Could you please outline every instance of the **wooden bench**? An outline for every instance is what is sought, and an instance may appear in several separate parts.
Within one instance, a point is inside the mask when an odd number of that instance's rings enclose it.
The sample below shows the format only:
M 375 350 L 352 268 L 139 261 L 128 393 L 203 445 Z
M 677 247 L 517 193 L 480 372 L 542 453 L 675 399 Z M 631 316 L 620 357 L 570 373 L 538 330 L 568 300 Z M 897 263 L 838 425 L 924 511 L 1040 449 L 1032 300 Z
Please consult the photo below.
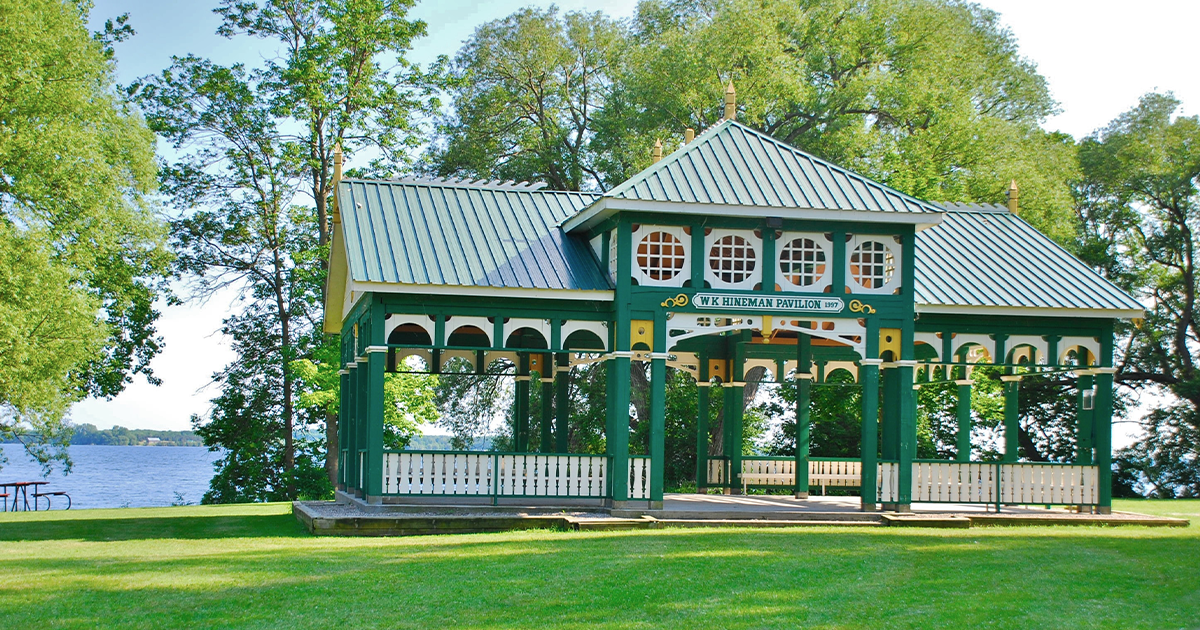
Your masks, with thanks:
M 762 485 L 771 484 L 771 482 L 781 482 L 773 485 L 779 485 L 783 486 L 795 484 L 794 475 L 789 473 L 750 473 L 744 472 L 741 476 L 743 484 L 743 494 L 746 494 L 748 485 Z
M 50 492 L 35 492 L 33 496 L 36 510 L 36 503 L 39 498 L 44 497 L 47 499 L 47 510 L 51 510 L 51 497 L 66 497 L 68 502 L 66 509 L 67 510 L 71 509 L 72 502 L 71 498 L 65 491 L 54 491 Z
M 826 494 L 826 485 L 849 486 L 859 485 L 861 482 L 861 475 L 857 474 L 810 473 L 809 478 L 809 486 L 820 485 L 822 489 L 822 495 Z

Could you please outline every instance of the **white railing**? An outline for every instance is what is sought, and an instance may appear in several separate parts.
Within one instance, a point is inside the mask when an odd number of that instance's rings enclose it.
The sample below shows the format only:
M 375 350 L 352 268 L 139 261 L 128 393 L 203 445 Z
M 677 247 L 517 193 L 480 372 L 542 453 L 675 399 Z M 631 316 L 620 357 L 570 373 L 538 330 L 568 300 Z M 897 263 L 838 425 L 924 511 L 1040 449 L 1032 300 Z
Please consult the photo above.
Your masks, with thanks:
M 572 455 L 499 455 L 499 496 L 591 497 L 607 497 L 607 480 L 608 460 L 606 456 Z
M 989 503 L 995 503 L 997 484 L 996 476 L 998 467 L 994 464 L 968 463 L 930 463 L 922 462 L 913 464 L 912 492 L 911 501 L 916 502 Z
M 601 455 L 561 455 L 434 452 L 385 452 L 383 464 L 383 494 L 391 495 L 513 496 L 602 498 L 608 495 L 608 457 Z
M 858 487 L 861 482 L 861 460 L 810 459 L 808 463 L 810 485 Z M 792 481 L 767 478 L 765 483 L 753 485 L 781 486 L 791 486 L 795 484 L 795 460 L 790 458 L 759 458 L 747 457 L 742 460 L 742 474 L 761 475 L 792 475 Z M 709 459 L 707 468 L 709 485 L 722 485 L 726 483 L 727 459 Z
M 629 456 L 629 481 L 628 490 L 630 499 L 650 499 L 651 458 L 644 456 Z
M 1099 502 L 1098 467 L 1066 464 L 1032 464 L 916 462 L 912 464 L 911 502 L 918 502 L 1083 505 L 1094 505 Z M 882 503 L 898 503 L 898 477 L 899 465 L 895 463 L 880 463 L 878 471 L 877 500 Z
M 1002 503 L 1027 504 L 1093 505 L 1099 503 L 1098 467 L 1093 466 L 1040 464 L 1006 464 L 1000 466 L 1001 472 L 1000 498 Z

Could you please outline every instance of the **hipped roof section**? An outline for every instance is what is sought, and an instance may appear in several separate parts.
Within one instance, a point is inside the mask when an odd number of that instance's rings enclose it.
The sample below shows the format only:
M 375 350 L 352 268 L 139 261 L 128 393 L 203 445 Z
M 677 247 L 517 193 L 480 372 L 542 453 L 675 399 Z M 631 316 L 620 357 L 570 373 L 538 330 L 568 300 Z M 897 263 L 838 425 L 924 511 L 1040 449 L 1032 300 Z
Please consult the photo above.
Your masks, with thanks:
M 942 209 L 804 152 L 732 120 L 723 120 L 668 156 L 603 195 L 592 206 L 563 223 L 568 231 L 594 225 L 605 217 L 623 209 L 706 214 L 721 212 L 734 216 L 813 218 L 911 223 L 929 225 L 938 222 Z
M 342 180 L 338 186 L 338 202 L 351 277 L 355 282 L 456 287 L 582 291 L 610 291 L 613 286 L 585 242 L 562 232 L 556 225 L 593 201 L 596 195 L 538 190 L 531 188 L 459 184 L 441 181 L 382 181 Z
M 915 296 L 917 312 L 967 312 L 962 309 L 1048 309 L 1074 311 L 1109 311 L 1108 316 L 1141 317 L 1142 305 L 1002 205 L 942 204 L 948 211 L 940 224 L 917 234 L 915 258 Z

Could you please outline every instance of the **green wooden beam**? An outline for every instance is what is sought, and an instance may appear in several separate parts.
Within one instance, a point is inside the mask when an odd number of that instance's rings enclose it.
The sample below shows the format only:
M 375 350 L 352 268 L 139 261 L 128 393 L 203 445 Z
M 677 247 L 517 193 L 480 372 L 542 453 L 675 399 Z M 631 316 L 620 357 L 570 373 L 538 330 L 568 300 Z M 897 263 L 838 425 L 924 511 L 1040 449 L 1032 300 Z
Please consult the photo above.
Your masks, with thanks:
M 707 464 L 709 445 L 709 424 L 710 402 L 709 397 L 711 386 L 707 353 L 702 351 L 698 355 L 697 406 L 697 416 L 696 429 L 697 433 L 696 452 L 696 480 L 698 492 L 703 493 L 708 484 L 707 473 Z
M 807 498 L 809 494 L 809 473 L 808 466 L 810 446 L 810 417 L 812 378 L 812 355 L 811 336 L 800 334 L 798 338 L 797 349 L 798 360 L 796 374 L 797 399 L 795 413 L 796 422 L 795 427 L 795 497 L 800 498 Z
M 556 357 L 557 367 L 555 374 L 556 397 L 555 404 L 556 421 L 555 426 L 555 452 L 565 454 L 569 452 L 569 440 L 568 423 L 570 415 L 570 404 L 569 389 L 571 373 L 570 368 L 570 353 L 558 353 Z

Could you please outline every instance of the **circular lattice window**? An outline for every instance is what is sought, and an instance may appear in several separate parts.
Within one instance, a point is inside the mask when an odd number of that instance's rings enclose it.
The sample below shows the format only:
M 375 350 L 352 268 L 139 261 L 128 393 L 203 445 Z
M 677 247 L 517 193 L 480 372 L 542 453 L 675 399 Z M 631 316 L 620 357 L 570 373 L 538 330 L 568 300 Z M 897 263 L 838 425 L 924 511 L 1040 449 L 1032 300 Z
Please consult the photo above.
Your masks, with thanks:
M 825 275 L 827 267 L 826 254 L 823 248 L 813 238 L 794 238 L 780 249 L 780 265 L 781 277 L 788 282 L 798 287 L 810 287 L 818 283 Z
M 686 264 L 686 253 L 683 243 L 673 234 L 662 231 L 653 231 L 642 238 L 637 246 L 636 258 L 640 271 L 648 278 L 654 281 L 667 281 L 673 279 L 683 271 Z
M 727 235 L 716 240 L 710 249 L 709 256 L 709 265 L 714 275 L 722 282 L 728 284 L 738 284 L 744 282 L 752 276 L 756 267 L 756 253 L 754 247 L 743 237 L 735 235 Z
M 869 240 L 860 243 L 853 251 L 850 258 L 850 274 L 853 280 L 860 286 L 867 290 L 881 289 L 891 283 L 896 270 L 895 259 L 893 253 L 883 242 Z

